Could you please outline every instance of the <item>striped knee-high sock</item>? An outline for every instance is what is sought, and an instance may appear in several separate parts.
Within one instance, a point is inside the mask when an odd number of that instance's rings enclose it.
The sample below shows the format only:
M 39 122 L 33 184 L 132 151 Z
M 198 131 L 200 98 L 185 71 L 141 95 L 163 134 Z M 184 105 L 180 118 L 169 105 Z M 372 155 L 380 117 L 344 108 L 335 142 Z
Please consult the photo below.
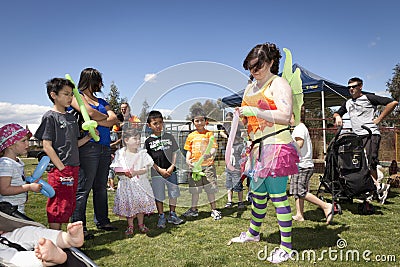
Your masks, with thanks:
M 276 214 L 278 221 L 281 238 L 280 248 L 284 250 L 289 253 L 291 252 L 292 248 L 292 240 L 291 236 L 292 226 L 292 217 L 291 210 L 286 192 L 279 194 L 270 194 L 271 199 L 276 210 Z
M 263 220 L 266 214 L 268 195 L 267 193 L 263 193 L 253 192 L 252 197 L 252 209 L 250 225 L 248 230 L 246 234 L 250 237 L 258 236 L 260 232 L 260 228 Z

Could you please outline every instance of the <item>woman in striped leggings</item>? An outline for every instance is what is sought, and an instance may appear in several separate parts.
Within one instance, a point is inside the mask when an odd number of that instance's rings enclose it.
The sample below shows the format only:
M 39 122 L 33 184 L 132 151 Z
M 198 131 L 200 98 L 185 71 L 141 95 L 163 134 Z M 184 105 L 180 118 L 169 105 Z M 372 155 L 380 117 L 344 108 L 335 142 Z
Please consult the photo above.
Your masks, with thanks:
M 292 117 L 292 91 L 288 83 L 285 79 L 278 76 L 279 62 L 281 55 L 275 44 L 265 43 L 256 46 L 250 51 L 243 63 L 243 67 L 250 72 L 250 78 L 256 80 L 247 86 L 243 98 L 242 105 L 238 110 L 247 126 L 247 131 L 252 144 L 248 149 L 245 172 L 250 180 L 253 201 L 250 225 L 247 231 L 232 239 L 232 242 L 260 241 L 260 227 L 266 214 L 267 202 L 270 198 L 276 211 L 281 238 L 280 247 L 272 252 L 267 260 L 273 263 L 278 263 L 288 260 L 292 251 L 291 235 L 292 227 L 292 215 L 286 192 L 288 176 L 297 173 L 298 153 L 289 130 L 290 121 Z

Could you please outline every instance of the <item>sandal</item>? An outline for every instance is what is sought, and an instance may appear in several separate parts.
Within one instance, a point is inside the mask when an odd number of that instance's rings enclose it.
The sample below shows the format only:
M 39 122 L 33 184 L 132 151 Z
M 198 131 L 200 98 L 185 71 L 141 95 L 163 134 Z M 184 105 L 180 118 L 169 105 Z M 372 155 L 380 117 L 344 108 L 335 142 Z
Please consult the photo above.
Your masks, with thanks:
M 125 231 L 125 235 L 132 235 L 134 232 L 134 226 L 128 226 L 126 230 Z
M 334 206 L 335 205 L 331 204 L 330 212 L 327 214 L 326 214 L 325 218 L 326 216 L 326 224 L 328 225 L 332 224 L 334 215 Z
M 233 206 L 232 202 L 227 202 L 225 206 L 225 208 L 232 208 Z
M 326 224 L 328 225 L 332 224 L 333 220 L 333 213 L 332 211 L 328 213 L 326 217 Z
M 148 228 L 143 224 L 139 225 L 138 224 L 139 230 L 142 234 L 143 233 L 147 233 L 149 230 L 149 228 Z

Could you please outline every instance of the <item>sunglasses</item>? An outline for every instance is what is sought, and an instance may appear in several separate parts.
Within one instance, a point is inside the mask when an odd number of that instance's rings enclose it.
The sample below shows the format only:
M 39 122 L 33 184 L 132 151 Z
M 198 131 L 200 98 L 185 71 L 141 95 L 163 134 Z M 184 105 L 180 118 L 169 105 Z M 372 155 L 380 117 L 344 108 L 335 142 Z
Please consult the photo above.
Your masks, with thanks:
M 259 59 L 257 62 L 252 65 L 249 65 L 247 69 L 251 72 L 252 71 L 256 72 L 257 71 L 264 67 L 265 66 L 265 62 L 261 62 Z
M 360 84 L 356 83 L 358 84 L 352 85 L 347 86 L 348 89 L 350 89 L 358 87 Z

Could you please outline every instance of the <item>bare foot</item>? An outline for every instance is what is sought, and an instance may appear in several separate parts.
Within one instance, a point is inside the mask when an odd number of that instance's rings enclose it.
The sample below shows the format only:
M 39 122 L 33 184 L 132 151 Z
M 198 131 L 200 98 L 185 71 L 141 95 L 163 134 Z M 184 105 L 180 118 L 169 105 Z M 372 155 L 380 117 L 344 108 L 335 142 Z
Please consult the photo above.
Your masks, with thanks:
M 84 241 L 83 225 L 82 221 L 78 221 L 78 222 L 69 223 L 67 226 L 66 234 L 64 240 L 65 243 L 70 247 L 80 247 L 83 245 Z
M 296 216 L 292 216 L 292 218 L 293 220 L 301 222 L 304 221 L 304 217 L 303 217 L 299 215 L 294 215 Z
M 329 203 L 326 203 L 325 208 L 323 209 L 326 219 L 326 224 L 330 224 L 332 222 L 333 218 L 333 205 Z
M 58 247 L 50 240 L 44 238 L 40 238 L 37 245 L 35 247 L 34 251 L 37 258 L 42 261 L 43 266 L 53 266 L 55 265 L 64 263 L 67 259 L 67 255 L 62 249 Z

